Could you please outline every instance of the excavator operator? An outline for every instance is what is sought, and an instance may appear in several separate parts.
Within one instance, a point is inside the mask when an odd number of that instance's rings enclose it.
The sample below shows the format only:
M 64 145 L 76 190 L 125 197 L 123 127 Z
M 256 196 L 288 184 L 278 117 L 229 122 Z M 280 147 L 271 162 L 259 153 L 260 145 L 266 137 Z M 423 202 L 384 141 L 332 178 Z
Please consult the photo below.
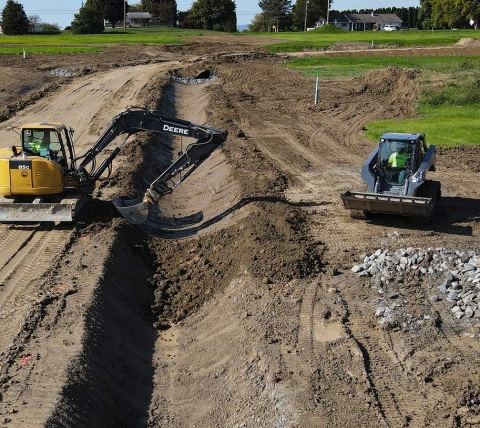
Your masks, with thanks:
M 35 137 L 33 132 L 29 130 L 25 130 L 25 139 L 24 143 L 27 150 L 36 155 L 41 155 L 41 149 L 47 149 L 48 151 L 49 145 L 49 136 L 46 131 L 42 139 L 37 136 Z

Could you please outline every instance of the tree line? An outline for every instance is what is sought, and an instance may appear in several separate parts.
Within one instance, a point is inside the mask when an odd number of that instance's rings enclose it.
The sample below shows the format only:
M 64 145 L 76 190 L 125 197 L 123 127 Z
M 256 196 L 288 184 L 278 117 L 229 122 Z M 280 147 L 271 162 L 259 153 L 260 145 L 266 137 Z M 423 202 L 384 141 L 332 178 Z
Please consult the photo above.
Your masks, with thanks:
M 0 24 L 2 28 L 2 32 L 7 35 L 18 35 L 27 34 L 33 32 L 41 31 L 44 33 L 56 33 L 60 31 L 59 25 L 55 23 L 43 23 L 38 15 L 33 15 L 27 16 L 22 5 L 14 0 L 8 0 L 2 12 Z
M 408 27 L 421 29 L 460 28 L 477 28 L 480 15 L 480 0 L 420 0 L 420 7 L 391 7 L 375 9 L 346 10 L 340 11 L 333 9 L 334 0 L 297 0 L 293 5 L 291 0 L 258 0 L 261 13 L 255 16 L 249 27 L 249 31 L 302 31 L 315 26 L 320 19 L 326 20 L 335 14 L 358 13 L 372 13 L 382 14 L 395 13 Z M 175 27 L 232 32 L 237 31 L 236 7 L 235 0 L 195 0 L 188 11 L 178 12 L 176 0 L 142 0 L 138 3 L 129 5 L 126 0 L 86 0 L 72 21 L 71 28 L 73 32 L 79 34 L 100 33 L 104 31 L 104 20 L 108 20 L 113 27 L 124 20 L 124 12 L 149 12 L 156 24 Z M 21 4 L 14 0 L 8 0 L 2 12 L 2 30 L 6 35 L 26 34 L 34 28 L 38 28 L 40 23 L 37 15 L 27 17 Z M 42 24 L 49 30 L 59 30 L 58 24 Z
M 373 9 L 347 10 L 339 11 L 332 8 L 334 4 L 333 0 L 297 0 L 293 5 L 291 0 L 259 0 L 258 4 L 263 13 L 256 15 L 248 30 L 255 31 L 303 31 L 314 26 L 322 19 L 327 21 L 330 16 L 349 13 L 368 14 L 396 14 L 407 27 L 422 29 L 463 28 L 473 28 L 477 29 L 480 16 L 480 0 L 420 0 L 420 7 L 389 7 Z
M 185 28 L 200 29 L 229 32 L 236 32 L 236 6 L 234 0 L 198 0 L 194 2 L 189 10 L 185 12 L 178 12 L 176 0 L 142 0 L 138 3 L 130 5 L 122 0 L 86 0 L 72 23 L 72 31 L 79 34 L 103 32 L 104 26 L 104 20 L 108 20 L 114 28 L 117 23 L 123 22 L 125 12 L 147 12 L 151 14 L 153 22 L 158 25 Z

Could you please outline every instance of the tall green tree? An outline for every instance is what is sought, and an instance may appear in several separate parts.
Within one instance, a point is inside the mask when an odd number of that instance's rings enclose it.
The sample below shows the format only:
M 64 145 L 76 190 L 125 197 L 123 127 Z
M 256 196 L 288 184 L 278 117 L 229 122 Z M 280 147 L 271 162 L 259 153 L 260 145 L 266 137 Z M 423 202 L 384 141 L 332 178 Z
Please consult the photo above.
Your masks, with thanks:
M 27 34 L 29 29 L 29 21 L 27 16 L 24 10 L 23 5 L 13 0 L 7 0 L 6 4 L 2 11 L 2 30 L 5 35 L 20 35 Z
M 470 20 L 473 21 L 473 26 L 475 30 L 477 30 L 480 17 L 480 0 L 465 0 L 461 2 L 462 4 L 462 13 L 469 22 L 470 25 Z
M 292 9 L 291 0 L 260 0 L 258 4 L 262 11 L 262 14 L 264 18 L 264 23 L 265 27 L 268 31 L 272 30 L 274 25 L 277 29 L 284 19 L 290 14 Z
M 322 18 L 326 20 L 327 19 L 327 15 L 333 3 L 331 0 L 329 5 L 329 0 L 297 0 L 292 10 L 293 18 L 293 24 L 296 30 L 300 31 L 305 30 L 305 21 L 307 29 L 308 28 L 314 27 L 317 22 Z
M 176 0 L 161 0 L 158 5 L 158 21 L 163 24 L 171 25 L 176 27 L 177 15 L 177 5 Z
M 164 23 L 169 23 L 173 21 L 175 25 L 177 18 L 177 4 L 176 0 L 141 0 L 142 12 L 149 12 L 153 17 L 157 21 Z
M 107 20 L 112 24 L 112 28 L 115 28 L 115 23 L 120 22 L 118 21 L 123 21 L 124 15 L 124 0 L 97 0 L 97 6 L 102 12 L 103 18 Z
M 432 15 L 433 24 L 435 28 L 457 28 L 463 25 L 461 20 L 466 21 L 466 17 L 462 17 L 461 10 L 461 5 L 454 0 L 431 0 L 432 10 Z
M 234 0 L 198 0 L 193 3 L 191 8 L 188 13 L 188 18 L 195 28 L 201 28 L 207 30 L 211 30 L 229 32 L 235 32 L 237 24 L 236 19 L 236 6 Z
M 80 8 L 79 13 L 74 15 L 74 19 L 71 24 L 73 32 L 77 34 L 99 34 L 104 31 L 104 27 L 103 14 L 102 10 L 98 6 L 96 0 L 87 0 L 85 4 Z

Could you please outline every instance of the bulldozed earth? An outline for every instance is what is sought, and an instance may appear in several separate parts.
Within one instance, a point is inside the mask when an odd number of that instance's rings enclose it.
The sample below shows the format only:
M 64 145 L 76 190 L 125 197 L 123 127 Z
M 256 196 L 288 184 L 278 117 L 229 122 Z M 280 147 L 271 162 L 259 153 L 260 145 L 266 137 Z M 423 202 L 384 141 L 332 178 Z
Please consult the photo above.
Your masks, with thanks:
M 339 194 L 348 190 L 363 190 L 359 169 L 375 144 L 362 135 L 370 120 L 412 118 L 418 98 L 420 71 L 385 68 L 348 81 L 321 81 L 319 104 L 313 105 L 315 82 L 285 68 L 285 57 L 267 54 L 257 38 L 223 37 L 219 40 L 203 36 L 189 46 L 118 46 L 103 53 L 48 56 L 6 56 L 0 61 L 1 147 L 14 145 L 18 136 L 6 126 L 54 119 L 74 128 L 77 155 L 86 152 L 115 114 L 130 106 L 146 106 L 169 116 L 228 130 L 229 140 L 171 194 L 161 200 L 146 225 L 136 227 L 126 222 L 109 202 L 116 196 L 137 197 L 189 141 L 140 134 L 123 148 L 109 180 L 99 182 L 89 212 L 76 224 L 2 224 L 0 230 L 0 426 L 5 427 L 414 427 L 480 427 L 480 258 L 480 157 L 477 145 L 438 149 L 436 180 L 442 182 L 442 199 L 433 223 L 421 226 L 391 215 L 368 220 L 344 210 Z M 480 54 L 475 42 L 447 48 L 384 50 L 381 55 Z M 379 50 L 344 47 L 321 55 L 379 55 Z M 202 73 L 207 79 L 191 80 Z

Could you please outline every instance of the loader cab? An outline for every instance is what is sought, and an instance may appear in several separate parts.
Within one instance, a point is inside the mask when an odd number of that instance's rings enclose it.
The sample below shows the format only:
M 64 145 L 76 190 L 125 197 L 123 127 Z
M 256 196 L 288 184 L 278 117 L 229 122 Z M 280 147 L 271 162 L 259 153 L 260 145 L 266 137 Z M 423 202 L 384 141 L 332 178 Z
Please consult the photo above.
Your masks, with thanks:
M 418 167 L 419 163 L 423 157 L 425 146 L 424 137 L 422 145 L 422 134 L 398 134 L 388 133 L 381 137 L 379 144 L 378 163 L 378 168 L 380 174 L 388 185 L 393 186 L 404 186 L 413 173 Z
M 410 163 L 412 156 L 412 146 L 407 143 L 399 141 L 387 141 L 389 142 L 380 143 L 379 152 L 379 169 L 386 182 L 392 185 L 398 185 L 402 186 L 411 174 L 411 168 Z
M 64 125 L 55 123 L 47 124 L 44 123 L 40 124 L 26 125 L 21 128 L 22 150 L 28 155 L 32 155 L 39 156 L 57 163 L 63 168 L 67 168 L 67 154 L 65 148 L 65 141 L 69 141 L 69 135 Z

